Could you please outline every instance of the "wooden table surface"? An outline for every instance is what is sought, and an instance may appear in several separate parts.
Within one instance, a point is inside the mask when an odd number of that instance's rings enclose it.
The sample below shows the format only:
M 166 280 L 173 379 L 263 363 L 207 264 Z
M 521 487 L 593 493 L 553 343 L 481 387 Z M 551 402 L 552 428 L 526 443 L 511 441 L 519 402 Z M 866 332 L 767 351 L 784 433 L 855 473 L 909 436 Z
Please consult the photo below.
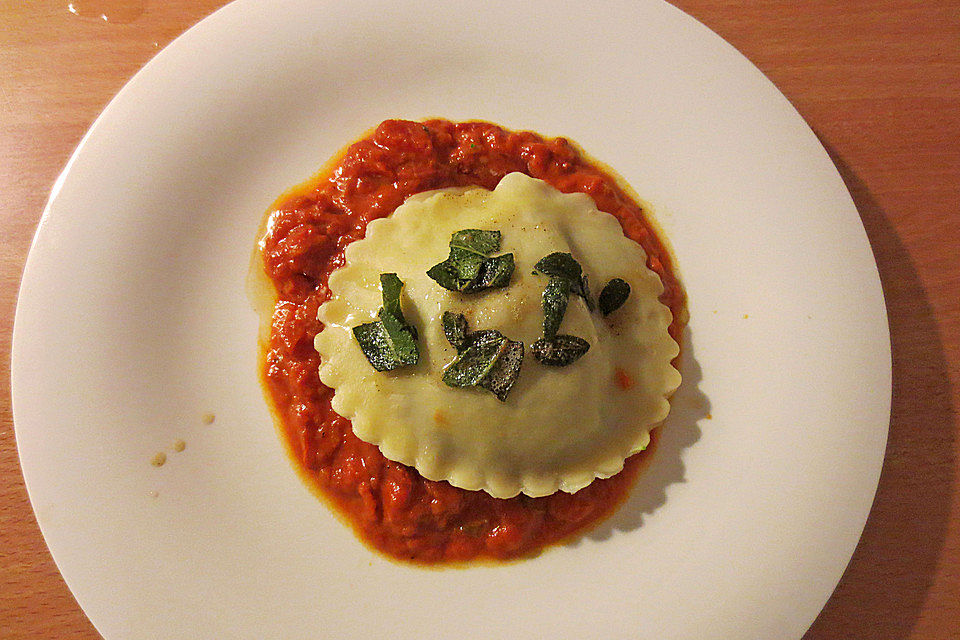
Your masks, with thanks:
M 864 535 L 838 588 L 805 638 L 809 639 L 960 639 L 960 495 L 955 490 L 958 477 L 960 382 L 960 30 L 960 0 L 682 0 L 675 3 L 720 34 L 760 67 L 795 105 L 828 149 L 854 198 L 876 256 L 886 298 L 892 338 L 894 391 L 889 441 L 878 492 Z M 97 638 L 97 633 L 78 607 L 51 560 L 32 513 L 19 468 L 10 407 L 9 350 L 18 285 L 29 245 L 49 190 L 86 129 L 121 86 L 164 45 L 224 2 L 213 0 L 0 0 L 0 308 L 2 404 L 0 408 L 0 638 Z

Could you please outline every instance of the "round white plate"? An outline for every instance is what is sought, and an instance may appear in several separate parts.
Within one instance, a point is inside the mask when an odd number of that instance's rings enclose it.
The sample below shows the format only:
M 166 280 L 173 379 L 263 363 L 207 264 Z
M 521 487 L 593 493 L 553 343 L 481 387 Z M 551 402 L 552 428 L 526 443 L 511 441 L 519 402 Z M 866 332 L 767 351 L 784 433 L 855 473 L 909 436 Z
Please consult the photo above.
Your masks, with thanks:
M 815 136 L 775 87 L 743 57 L 695 20 L 659 0 L 623 3 L 440 2 L 429 3 L 242 0 L 215 13 L 166 48 L 127 85 L 93 126 L 55 186 L 28 260 L 17 310 L 12 371 L 15 423 L 23 471 L 37 517 L 54 558 L 81 606 L 105 638 L 665 638 L 686 639 L 799 638 L 828 598 L 855 547 L 877 484 L 887 433 L 891 380 L 884 301 L 865 233 L 844 185 Z M 395 564 L 369 551 L 304 487 L 283 453 L 257 385 L 257 319 L 244 294 L 247 266 L 261 214 L 282 190 L 308 177 L 337 149 L 386 117 L 485 119 L 572 139 L 619 171 L 654 208 L 674 247 L 689 294 L 691 318 L 682 389 L 651 468 L 642 476 L 629 503 L 595 533 L 527 561 L 454 570 L 427 570 Z M 149 464 L 159 450 L 169 455 L 163 468 Z M 188 443 L 182 454 L 171 450 L 179 437 Z M 200 424 L 205 412 L 217 414 L 213 425 Z

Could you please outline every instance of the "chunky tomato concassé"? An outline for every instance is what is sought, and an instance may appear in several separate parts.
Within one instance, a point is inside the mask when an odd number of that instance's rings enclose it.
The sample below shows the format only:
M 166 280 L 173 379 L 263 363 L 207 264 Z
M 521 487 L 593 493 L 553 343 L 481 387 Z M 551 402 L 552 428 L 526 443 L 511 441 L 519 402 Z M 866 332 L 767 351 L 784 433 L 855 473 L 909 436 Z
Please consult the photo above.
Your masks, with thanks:
M 661 299 L 674 312 L 670 333 L 679 342 L 684 320 L 684 293 L 672 269 L 670 257 L 641 210 L 605 171 L 588 161 L 564 138 L 546 139 L 532 132 L 512 132 L 484 122 L 455 123 L 439 119 L 420 123 L 388 119 L 367 136 L 350 146 L 333 166 L 276 203 L 261 247 L 264 267 L 278 294 L 262 371 L 267 392 L 290 449 L 306 478 L 344 514 L 365 541 L 394 558 L 425 563 L 486 558 L 505 559 L 531 554 L 593 524 L 612 512 L 629 491 L 644 453 L 631 457 L 619 475 L 595 482 L 573 495 L 561 492 L 546 497 L 497 499 L 481 491 L 468 491 L 422 478 L 414 469 L 386 459 L 377 448 L 356 438 L 349 421 L 331 410 L 332 391 L 318 380 L 319 358 L 312 345 L 322 327 L 316 318 L 318 306 L 329 297 L 328 275 L 342 264 L 344 247 L 363 237 L 369 221 L 389 215 L 410 195 L 438 188 L 472 185 L 493 189 L 503 176 L 515 170 L 546 181 L 563 192 L 584 192 L 593 198 L 599 209 L 618 217 L 626 236 L 641 244 L 648 256 L 648 266 L 660 275 L 666 288 Z

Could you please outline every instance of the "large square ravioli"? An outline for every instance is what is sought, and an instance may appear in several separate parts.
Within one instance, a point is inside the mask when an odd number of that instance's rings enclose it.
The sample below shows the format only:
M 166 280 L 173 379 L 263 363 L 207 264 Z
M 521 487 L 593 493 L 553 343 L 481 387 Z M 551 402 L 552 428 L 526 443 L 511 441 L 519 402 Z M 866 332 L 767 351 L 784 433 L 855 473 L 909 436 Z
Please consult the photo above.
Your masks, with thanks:
M 672 311 L 659 300 L 664 288 L 660 278 L 646 266 L 647 256 L 640 245 L 625 237 L 616 218 L 597 209 L 591 197 L 580 193 L 564 194 L 544 182 L 518 172 L 506 175 L 492 191 L 477 187 L 443 189 L 414 195 L 389 216 L 369 223 L 365 238 L 347 245 L 343 266 L 329 276 L 330 299 L 319 308 L 318 317 L 325 327 L 314 340 L 321 359 L 320 380 L 334 391 L 332 409 L 351 421 L 356 436 L 379 447 L 386 458 L 414 467 L 422 476 L 468 490 L 482 490 L 497 498 L 549 495 L 557 491 L 576 492 L 595 480 L 619 473 L 626 458 L 648 446 L 650 430 L 662 423 L 669 411 L 669 397 L 681 381 L 672 363 L 680 348 L 668 333 Z M 444 310 L 463 314 L 477 329 L 494 329 L 529 346 L 543 333 L 541 298 L 546 280 L 532 269 L 538 260 L 555 251 L 573 254 L 593 284 L 620 278 L 630 284 L 630 295 L 621 308 L 607 316 L 590 309 L 581 297 L 572 296 L 560 329 L 589 341 L 590 349 L 578 362 L 566 367 L 546 367 L 530 357 L 525 357 L 516 385 L 505 402 L 479 389 L 452 388 L 440 382 L 443 370 L 457 355 L 445 338 L 441 321 Z M 426 275 L 431 266 L 444 258 L 452 234 L 463 229 L 487 229 L 501 232 L 503 250 L 514 254 L 516 267 L 509 286 L 470 294 L 446 290 Z M 351 332 L 360 323 L 375 320 L 381 301 L 379 275 L 395 272 L 405 284 L 401 302 L 405 316 L 418 330 L 422 352 L 418 364 L 389 372 L 374 371 Z

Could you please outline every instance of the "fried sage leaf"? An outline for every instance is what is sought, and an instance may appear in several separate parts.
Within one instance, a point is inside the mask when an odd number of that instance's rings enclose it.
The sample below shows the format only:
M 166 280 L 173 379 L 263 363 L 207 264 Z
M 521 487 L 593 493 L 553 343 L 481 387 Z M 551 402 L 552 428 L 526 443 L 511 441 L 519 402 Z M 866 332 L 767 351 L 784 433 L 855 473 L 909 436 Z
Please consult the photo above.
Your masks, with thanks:
M 455 265 L 451 263 L 450 258 L 443 262 L 436 264 L 427 271 L 427 275 L 441 286 L 446 289 L 454 291 L 459 291 L 469 283 L 469 280 L 464 280 L 459 276 L 460 272 Z
M 402 322 L 404 318 L 401 308 L 400 300 L 403 284 L 396 273 L 386 273 L 380 275 L 380 280 L 383 305 L 383 309 L 389 312 Z
M 410 333 L 402 333 L 392 337 L 382 321 L 365 323 L 353 328 L 353 332 L 364 354 L 373 367 L 378 371 L 385 371 L 395 369 L 408 364 L 415 364 L 418 358 L 417 346 Z
M 543 327 L 544 337 L 549 340 L 556 336 L 566 310 L 571 289 L 570 281 L 562 277 L 552 276 L 542 294 L 542 306 L 544 314 Z
M 571 282 L 580 280 L 582 270 L 580 264 L 574 259 L 570 253 L 558 252 L 554 252 L 544 257 L 535 264 L 535 269 L 543 274 L 563 278 Z
M 445 370 L 442 379 L 448 386 L 457 387 L 477 386 L 481 381 L 491 370 L 506 349 L 507 339 L 497 331 L 488 331 L 483 335 L 473 338 L 470 343 Z
M 588 280 L 579 263 L 569 253 L 554 252 L 541 259 L 534 267 L 539 272 L 549 275 L 550 279 L 542 295 L 542 306 L 544 314 L 543 327 L 544 337 L 535 341 L 531 347 L 537 360 L 543 364 L 551 366 L 565 366 L 574 362 L 586 353 L 590 346 L 587 341 L 577 336 L 558 334 L 568 303 L 570 294 L 575 293 L 583 298 L 589 310 L 595 309 L 590 297 Z
M 591 312 L 595 310 L 595 305 L 591 298 L 587 274 L 583 274 L 576 286 L 572 287 L 572 291 L 582 297 L 585 302 L 588 309 Z
M 404 284 L 395 273 L 380 275 L 383 305 L 378 314 L 379 321 L 362 324 L 353 328 L 354 335 L 367 359 L 377 371 L 387 371 L 407 365 L 416 364 L 419 360 L 419 353 L 416 328 L 405 321 L 400 305 L 400 295 Z
M 508 285 L 515 267 L 514 256 L 511 252 L 486 259 L 481 265 L 477 277 L 465 287 L 464 291 L 471 292 L 491 288 L 500 288 Z
M 464 387 L 479 386 L 492 392 L 499 400 L 504 401 L 518 378 L 522 362 L 524 347 L 522 342 L 509 340 L 497 330 L 483 330 L 469 333 L 467 321 L 463 315 L 449 312 L 443 314 L 444 331 L 447 338 L 458 350 L 458 357 L 445 369 L 442 379 L 449 387 Z
M 468 333 L 468 322 L 463 314 L 455 313 L 449 311 L 445 311 L 442 316 L 442 322 L 444 334 L 449 343 L 456 348 L 458 353 L 462 352 L 469 344 Z
M 590 348 L 590 344 L 582 338 L 570 335 L 558 334 L 551 341 L 542 338 L 535 341 L 531 347 L 535 358 L 542 364 L 552 366 L 565 366 L 574 362 L 584 355 Z
M 519 376 L 524 352 L 523 342 L 507 340 L 500 356 L 493 365 L 486 377 L 481 380 L 480 386 L 492 392 L 502 403 L 506 398 Z
M 385 309 L 381 309 L 378 315 L 395 352 L 403 365 L 418 363 L 419 353 L 416 341 L 416 334 L 415 329 L 389 312 Z
M 508 284 L 514 270 L 514 257 L 512 253 L 494 257 L 489 256 L 500 249 L 501 235 L 499 231 L 491 230 L 465 229 L 453 234 L 450 241 L 450 252 L 448 258 L 429 269 L 426 274 L 441 286 L 449 290 L 467 292 L 473 292 L 491 288 L 503 287 Z
M 485 257 L 500 249 L 501 239 L 501 232 L 494 230 L 465 229 L 454 233 L 451 238 L 450 245 L 451 249 L 459 249 L 464 251 L 473 253 L 481 257 Z
M 600 310 L 604 316 L 608 315 L 623 305 L 630 295 L 630 285 L 622 279 L 618 278 L 612 278 L 604 287 L 599 296 L 598 303 Z
M 417 339 L 418 335 L 415 327 L 406 322 L 401 308 L 400 299 L 403 283 L 395 273 L 380 274 L 383 307 L 378 315 L 382 319 L 382 313 L 387 312 L 394 316 L 399 322 L 407 327 L 415 340 Z
M 590 298 L 588 282 L 586 275 L 582 273 L 581 265 L 574 259 L 570 253 L 560 252 L 555 252 L 546 256 L 536 263 L 534 268 L 541 273 L 553 277 L 566 279 L 570 284 L 570 291 L 582 297 L 590 310 L 594 310 L 594 305 Z

